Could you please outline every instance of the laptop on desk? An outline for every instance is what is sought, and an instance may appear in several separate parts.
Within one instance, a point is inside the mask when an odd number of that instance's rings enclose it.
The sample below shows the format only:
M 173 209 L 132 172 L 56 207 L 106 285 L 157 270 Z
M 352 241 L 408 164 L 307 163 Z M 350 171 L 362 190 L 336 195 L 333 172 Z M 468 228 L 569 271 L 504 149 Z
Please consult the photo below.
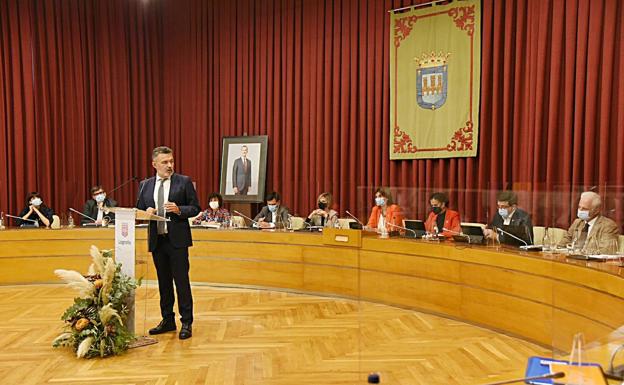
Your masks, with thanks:
M 467 242 L 473 244 L 481 244 L 485 243 L 485 235 L 482 227 L 477 225 L 461 225 L 462 233 L 464 235 L 454 235 L 453 238 L 456 242 Z
M 423 221 L 421 220 L 404 220 L 404 227 L 413 231 L 414 233 L 408 231 L 404 232 L 406 237 L 411 237 L 420 238 L 424 235 L 426 234 L 425 226 Z

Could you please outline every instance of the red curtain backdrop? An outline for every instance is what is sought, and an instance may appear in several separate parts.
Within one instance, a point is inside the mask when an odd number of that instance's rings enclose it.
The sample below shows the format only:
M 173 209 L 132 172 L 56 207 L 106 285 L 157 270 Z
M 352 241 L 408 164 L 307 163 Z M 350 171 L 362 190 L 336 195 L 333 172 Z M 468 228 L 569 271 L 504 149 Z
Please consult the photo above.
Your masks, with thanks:
M 154 146 L 164 144 L 174 147 L 178 171 L 193 176 L 204 205 L 208 193 L 218 189 L 222 136 L 269 135 L 267 189 L 281 191 L 284 204 L 300 215 L 307 215 L 320 191 L 331 191 L 341 207 L 365 217 L 371 204 L 371 189 L 379 185 L 392 186 L 410 216 L 424 217 L 427 193 L 435 189 L 451 190 L 451 205 L 461 210 L 464 220 L 486 221 L 493 196 L 479 191 L 509 187 L 527 191 L 520 205 L 531 209 L 538 224 L 551 224 L 554 209 L 563 211 L 559 225 L 567 223 L 579 189 L 597 186 L 600 192 L 608 190 L 616 208 L 622 198 L 622 189 L 604 186 L 624 186 L 624 88 L 621 80 L 624 73 L 624 3 L 617 0 L 483 0 L 482 29 L 481 125 L 478 158 L 406 161 L 389 161 L 389 10 L 417 2 L 372 0 L 298 1 L 110 0 L 104 1 L 0 0 L 0 154 L 4 172 L 0 177 L 0 209 L 13 214 L 21 209 L 27 191 L 38 190 L 57 212 L 66 213 L 68 207 L 81 207 L 92 184 L 101 183 L 109 189 L 134 176 L 142 178 L 152 174 L 148 155 Z M 135 181 L 112 195 L 123 205 L 133 205 L 137 187 Z

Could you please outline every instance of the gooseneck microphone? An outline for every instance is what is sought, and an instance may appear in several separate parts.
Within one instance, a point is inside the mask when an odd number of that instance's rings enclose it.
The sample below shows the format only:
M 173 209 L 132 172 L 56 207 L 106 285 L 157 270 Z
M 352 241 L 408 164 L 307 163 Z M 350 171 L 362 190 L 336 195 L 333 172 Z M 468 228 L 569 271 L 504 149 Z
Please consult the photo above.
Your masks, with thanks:
M 5 216 L 11 218 L 20 220 L 25 221 L 26 221 L 38 224 L 39 222 L 37 220 L 29 219 L 25 219 L 21 217 L 8 214 L 5 214 Z
M 525 244 L 519 247 L 519 248 L 526 251 L 540 251 L 543 249 L 541 245 L 529 245 L 526 241 L 519 237 L 515 235 L 500 228 L 496 228 L 497 231 L 504 234 L 509 236 Z
M 97 220 L 75 209 L 70 207 L 69 210 L 78 214 L 94 222 L 95 223 L 96 221 Z
M 257 225 L 259 223 L 253 219 L 249 217 L 244 214 L 240 213 L 239 211 L 233 210 L 232 210 L 234 213 L 252 222 L 252 223 Z
M 133 181 L 138 180 L 138 177 L 134 176 L 129 179 L 125 181 L 121 184 L 115 187 L 109 192 L 106 194 L 111 194 L 127 184 Z
M 415 239 L 417 236 L 416 232 L 413 230 L 402 226 L 396 225 L 390 222 L 387 222 L 386 224 L 392 227 L 408 231 L 410 231 L 414 236 Z
M 454 231 L 447 228 L 443 227 L 443 231 L 446 232 L 448 232 L 456 235 L 461 236 L 466 238 L 469 244 L 471 243 L 471 239 L 469 235 L 465 234 L 464 234 L 461 232 Z
M 135 205 L 135 207 L 139 208 L 138 207 L 139 203 L 141 199 L 141 194 L 145 186 L 147 181 L 150 178 L 146 178 L 142 180 L 139 183 L 140 186 L 139 191 L 137 195 L 137 199 Z
M 364 225 L 357 217 L 352 214 L 347 210 L 344 212 L 351 217 L 353 219 L 357 221 L 357 223 L 358 223 L 364 227 Z
M 496 230 L 497 231 L 501 233 L 509 236 L 525 244 L 523 245 L 527 247 L 528 247 L 528 243 L 526 241 L 519 237 L 513 234 L 502 229 L 497 227 Z

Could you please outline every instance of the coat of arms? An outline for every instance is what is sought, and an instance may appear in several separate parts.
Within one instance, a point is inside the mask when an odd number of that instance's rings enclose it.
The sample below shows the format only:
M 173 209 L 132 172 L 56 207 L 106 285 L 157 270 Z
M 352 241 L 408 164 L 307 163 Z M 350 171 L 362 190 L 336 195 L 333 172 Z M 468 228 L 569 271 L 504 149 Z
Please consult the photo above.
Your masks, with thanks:
M 429 54 L 424 54 L 419 58 L 415 58 L 418 64 L 416 85 L 417 103 L 421 108 L 433 110 L 440 108 L 446 101 L 447 97 L 448 75 L 448 58 L 450 54 L 445 55 L 441 53 L 436 54 L 432 52 Z

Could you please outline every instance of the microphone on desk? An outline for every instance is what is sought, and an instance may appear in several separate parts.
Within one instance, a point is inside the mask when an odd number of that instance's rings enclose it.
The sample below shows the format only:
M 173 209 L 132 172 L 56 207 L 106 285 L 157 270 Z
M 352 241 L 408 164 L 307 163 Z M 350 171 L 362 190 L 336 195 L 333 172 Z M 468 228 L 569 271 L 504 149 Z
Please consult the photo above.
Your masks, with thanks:
M 138 180 L 138 177 L 134 176 L 129 179 L 125 181 L 121 184 L 115 187 L 109 192 L 106 194 L 111 194 L 127 184 L 133 181 Z
M 522 382 L 526 382 L 547 379 L 556 379 L 560 378 L 565 377 L 565 372 L 555 372 L 557 373 L 552 373 L 536 376 L 519 378 L 492 383 L 484 384 L 487 385 L 503 385 Z
M 17 219 L 22 221 L 26 221 L 34 223 L 35 223 L 38 227 L 39 223 L 37 220 L 29 219 L 25 219 L 21 217 L 8 214 L 5 214 L 5 216 L 10 218 Z
M 345 210 L 346 214 L 352 218 L 353 219 L 357 221 L 357 224 L 358 222 L 363 229 L 365 227 L 363 223 L 355 216 L 352 214 L 347 210 Z
M 408 231 L 410 231 L 414 236 L 415 239 L 417 236 L 416 232 L 413 230 L 402 226 L 396 225 L 390 222 L 387 222 L 386 225 L 392 226 L 392 227 Z
M 232 210 L 234 213 L 250 221 L 254 224 L 258 225 L 258 222 L 249 217 L 244 214 L 240 213 L 239 211 L 233 210 Z
M 519 247 L 519 248 L 526 251 L 541 251 L 543 246 L 539 245 L 529 245 L 526 241 L 519 237 L 515 235 L 500 228 L 496 227 L 495 229 L 499 232 L 509 236 L 525 244 Z
M 454 231 L 447 228 L 443 227 L 443 231 L 446 232 L 448 232 L 455 235 L 461 236 L 466 238 L 469 244 L 471 243 L 471 239 L 470 236 L 461 232 Z
M 94 222 L 94 224 L 97 220 L 91 217 L 86 215 L 81 212 L 70 207 L 69 210 L 78 214 Z

